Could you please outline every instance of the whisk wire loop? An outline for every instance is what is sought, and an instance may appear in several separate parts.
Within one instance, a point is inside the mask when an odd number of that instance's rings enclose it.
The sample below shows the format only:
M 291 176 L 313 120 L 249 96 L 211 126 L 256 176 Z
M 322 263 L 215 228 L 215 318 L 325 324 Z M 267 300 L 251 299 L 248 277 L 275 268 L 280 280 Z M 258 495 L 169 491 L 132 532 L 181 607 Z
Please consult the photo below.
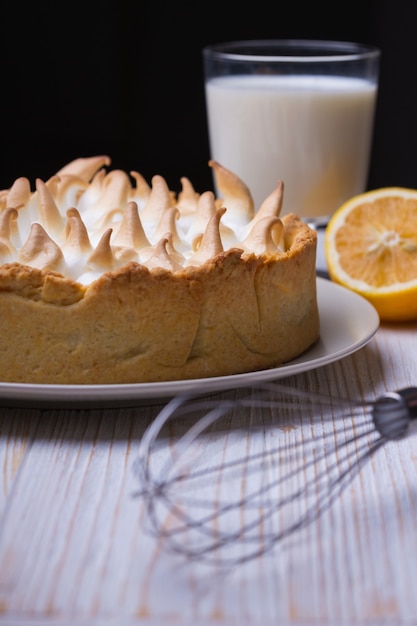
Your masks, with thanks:
M 370 458 L 386 441 L 403 436 L 407 431 L 410 420 L 417 417 L 417 388 L 408 388 L 384 394 L 375 401 L 361 402 L 292 388 L 279 383 L 268 383 L 255 389 L 248 389 L 246 395 L 238 399 L 203 398 L 190 394 L 173 398 L 150 425 L 142 438 L 137 466 L 142 489 L 137 493 L 145 500 L 150 533 L 165 542 L 165 547 L 188 558 L 216 564 L 234 565 L 256 557 L 268 551 L 285 538 L 314 521 L 336 500 Z M 254 409 L 275 417 L 300 420 L 300 425 L 310 424 L 310 436 L 298 442 L 291 430 L 273 445 L 265 438 L 266 422 L 257 427 L 264 431 L 264 446 L 254 450 L 250 430 L 223 430 L 220 423 L 223 418 Z M 184 433 L 160 450 L 155 444 L 169 419 L 189 417 L 192 421 Z M 331 421 L 332 430 L 325 433 L 324 425 L 317 439 L 313 434 L 312 425 L 304 414 L 316 415 L 318 410 L 334 414 L 336 405 L 340 410 L 341 430 Z M 358 411 L 360 424 L 348 435 L 343 418 L 343 406 L 351 417 Z M 236 456 L 233 450 L 234 443 L 244 449 L 241 455 Z M 331 450 L 326 441 L 331 439 Z

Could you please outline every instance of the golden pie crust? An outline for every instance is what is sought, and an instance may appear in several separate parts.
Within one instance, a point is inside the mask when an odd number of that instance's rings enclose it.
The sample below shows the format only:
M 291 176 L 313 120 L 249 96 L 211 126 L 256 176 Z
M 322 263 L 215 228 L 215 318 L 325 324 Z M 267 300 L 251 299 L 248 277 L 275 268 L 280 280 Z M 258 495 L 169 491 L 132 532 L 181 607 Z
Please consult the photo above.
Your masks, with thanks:
M 279 366 L 306 351 L 319 338 L 319 318 L 315 280 L 316 233 L 293 213 L 279 218 L 282 245 L 274 251 L 269 244 L 264 246 L 264 252 L 251 252 L 238 246 L 218 251 L 218 242 L 213 244 L 214 253 L 199 264 L 189 263 L 174 269 L 130 260 L 85 284 L 48 267 L 40 268 L 17 260 L 0 265 L 0 381 L 39 384 L 115 384 L 169 381 L 229 375 Z

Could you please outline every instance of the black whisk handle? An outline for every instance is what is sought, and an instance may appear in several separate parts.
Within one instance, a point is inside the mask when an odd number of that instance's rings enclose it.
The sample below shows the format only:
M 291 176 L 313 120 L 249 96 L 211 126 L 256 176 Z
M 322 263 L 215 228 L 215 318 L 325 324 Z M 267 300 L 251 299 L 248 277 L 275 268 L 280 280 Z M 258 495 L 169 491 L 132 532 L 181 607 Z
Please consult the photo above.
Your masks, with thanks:
M 397 439 L 403 437 L 406 433 L 411 420 L 417 418 L 417 387 L 408 387 L 392 392 L 388 392 L 380 397 L 374 404 L 372 414 L 375 427 L 382 436 L 388 439 Z
M 407 387 L 396 392 L 403 398 L 406 403 L 409 413 L 410 420 L 417 418 L 417 387 Z

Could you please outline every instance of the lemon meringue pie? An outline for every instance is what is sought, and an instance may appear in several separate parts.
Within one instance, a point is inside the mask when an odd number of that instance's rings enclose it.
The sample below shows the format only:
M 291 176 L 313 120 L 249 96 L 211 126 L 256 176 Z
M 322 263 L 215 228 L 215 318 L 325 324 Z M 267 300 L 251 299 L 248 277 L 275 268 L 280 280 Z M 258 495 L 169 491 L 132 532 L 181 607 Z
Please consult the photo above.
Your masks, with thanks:
M 180 192 L 172 192 L 163 176 L 155 175 L 149 183 L 138 171 L 109 170 L 111 163 L 108 156 L 97 156 L 72 160 L 47 181 L 37 179 L 34 190 L 26 177 L 18 178 L 9 189 L 0 191 L 0 381 L 51 384 L 112 384 L 153 382 L 228 375 L 278 366 L 301 354 L 319 338 L 319 321 L 315 279 L 316 233 L 294 214 L 280 216 L 284 183 L 280 182 L 259 208 L 254 206 L 252 195 L 243 181 L 220 164 L 210 160 L 220 197 L 209 191 L 198 193 L 188 178 L 182 178 Z

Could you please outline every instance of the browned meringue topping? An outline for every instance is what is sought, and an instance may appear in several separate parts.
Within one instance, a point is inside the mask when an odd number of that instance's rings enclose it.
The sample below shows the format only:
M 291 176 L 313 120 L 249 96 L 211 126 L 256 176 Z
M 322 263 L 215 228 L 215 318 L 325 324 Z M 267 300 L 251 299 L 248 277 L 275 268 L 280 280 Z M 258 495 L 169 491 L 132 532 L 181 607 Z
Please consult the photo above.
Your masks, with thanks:
M 13 207 L 18 210 L 19 209 L 27 204 L 30 198 L 31 193 L 30 184 L 28 180 L 23 177 L 17 179 L 9 190 L 5 190 L 4 194 L 5 202 L 5 208 Z
M 38 269 L 46 269 L 59 272 L 62 268 L 64 264 L 64 257 L 60 248 L 48 235 L 42 226 L 38 223 L 34 223 L 31 228 L 30 235 L 21 249 L 18 258 L 19 262 L 29 265 Z
M 155 175 L 149 184 L 139 172 L 133 171 L 129 174 L 121 170 L 105 171 L 111 162 L 107 155 L 76 159 L 63 167 L 47 181 L 37 179 L 34 192 L 26 178 L 18 178 L 9 189 L 0 191 L 0 263 L 17 262 L 34 268 L 52 270 L 83 284 L 89 284 L 105 272 L 113 270 L 133 261 L 152 269 L 160 268 L 174 272 L 201 265 L 218 254 L 233 248 L 240 249 L 245 254 L 267 255 L 285 252 L 283 226 L 279 217 L 282 203 L 283 185 L 281 180 L 256 213 L 250 191 L 238 177 L 219 163 L 210 160 L 221 197 L 216 199 L 212 191 L 197 193 L 189 179 L 181 178 L 181 190 L 177 195 L 171 191 L 162 175 Z
M 106 155 L 91 157 L 76 159 L 67 164 L 56 173 L 60 177 L 65 174 L 69 174 L 76 177 L 79 177 L 86 182 L 89 182 L 98 171 L 104 166 L 110 166 L 112 160 Z

